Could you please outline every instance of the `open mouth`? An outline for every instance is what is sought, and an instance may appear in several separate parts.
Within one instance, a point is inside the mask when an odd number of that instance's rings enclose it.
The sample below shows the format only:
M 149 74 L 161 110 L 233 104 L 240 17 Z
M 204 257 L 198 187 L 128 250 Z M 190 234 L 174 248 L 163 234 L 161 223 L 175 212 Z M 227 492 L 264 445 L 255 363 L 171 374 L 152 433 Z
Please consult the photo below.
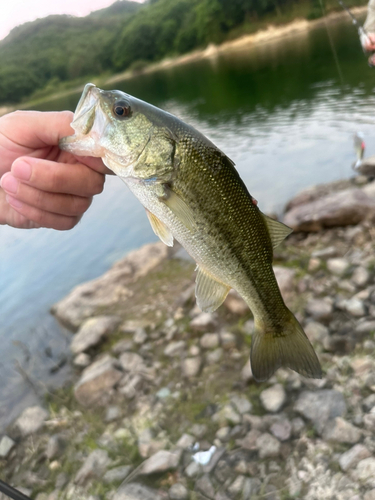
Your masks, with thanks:
M 79 101 L 75 111 L 74 119 L 71 125 L 77 134 L 87 135 L 92 128 L 95 120 L 95 114 L 97 105 L 99 101 L 98 96 L 99 91 L 94 84 L 88 83 L 85 87 L 82 95 Z

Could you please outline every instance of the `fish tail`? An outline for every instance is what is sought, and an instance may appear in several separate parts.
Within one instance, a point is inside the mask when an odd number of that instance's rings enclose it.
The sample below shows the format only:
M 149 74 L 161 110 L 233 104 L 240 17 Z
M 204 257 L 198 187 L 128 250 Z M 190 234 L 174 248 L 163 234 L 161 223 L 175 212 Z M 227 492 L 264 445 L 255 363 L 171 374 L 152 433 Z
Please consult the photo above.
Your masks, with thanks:
M 258 381 L 264 381 L 271 377 L 278 368 L 283 367 L 288 367 L 306 377 L 313 378 L 322 378 L 322 373 L 320 364 L 315 352 L 302 327 L 292 313 L 287 308 L 284 322 L 276 328 L 268 328 L 262 321 L 258 321 L 255 317 L 255 329 L 252 340 L 250 357 L 253 376 Z

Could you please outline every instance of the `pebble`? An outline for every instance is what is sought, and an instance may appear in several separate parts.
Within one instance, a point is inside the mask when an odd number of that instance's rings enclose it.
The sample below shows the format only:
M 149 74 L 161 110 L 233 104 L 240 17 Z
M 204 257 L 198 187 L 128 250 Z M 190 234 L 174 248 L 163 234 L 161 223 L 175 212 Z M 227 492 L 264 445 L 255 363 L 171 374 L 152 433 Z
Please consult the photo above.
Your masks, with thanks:
M 349 469 L 353 469 L 360 461 L 371 456 L 370 452 L 363 444 L 357 444 L 351 448 L 347 451 L 342 454 L 339 459 L 339 463 L 341 468 L 344 472 L 348 471 Z
M 231 402 L 234 406 L 238 413 L 242 415 L 247 413 L 251 413 L 253 405 L 252 404 L 246 397 L 236 395 L 231 398 Z
M 189 434 L 184 433 L 179 439 L 176 444 L 176 446 L 182 448 L 182 449 L 186 449 L 190 448 L 194 445 L 195 441 L 195 437 Z
M 220 425 L 224 426 L 228 424 L 236 425 L 241 423 L 241 417 L 234 409 L 232 405 L 227 404 L 217 412 L 213 415 L 212 420 Z
M 222 348 L 220 347 L 217 348 L 211 351 L 208 351 L 205 358 L 208 365 L 211 365 L 219 363 L 222 360 L 224 352 Z
M 296 270 L 292 268 L 284 267 L 276 265 L 272 267 L 274 268 L 275 276 L 277 281 L 282 295 L 286 295 L 287 293 L 292 291 L 294 288 Z
M 145 367 L 143 358 L 139 354 L 131 352 L 124 352 L 119 359 L 122 369 L 127 372 L 131 372 L 132 374 L 141 372 Z
M 213 349 L 217 347 L 218 347 L 220 339 L 218 334 L 216 333 L 206 333 L 201 337 L 200 342 L 201 347 L 205 349 Z
M 160 450 L 153 455 L 147 459 L 141 464 L 139 473 L 145 475 L 149 475 L 164 472 L 168 470 L 172 470 L 177 468 L 181 457 L 181 449 L 177 449 L 174 451 Z
M 164 350 L 164 355 L 168 356 L 169 357 L 181 356 L 186 347 L 186 342 L 182 340 L 178 341 L 175 341 L 169 342 L 165 349 Z
M 135 332 L 133 338 L 133 342 L 138 345 L 141 345 L 145 343 L 148 337 L 146 330 L 143 328 L 138 328 Z
M 196 438 L 201 439 L 206 435 L 208 428 L 206 424 L 194 424 L 190 429 L 191 434 L 195 436 Z
M 314 391 L 303 391 L 299 396 L 294 406 L 294 410 L 302 415 L 313 423 L 319 434 L 321 434 L 328 421 L 336 417 L 345 415 L 346 411 L 346 404 L 342 393 L 338 391 L 329 389 Z
M 132 482 L 133 483 L 126 484 L 120 487 L 114 496 L 112 500 L 164 500 L 165 498 L 160 495 L 158 491 L 154 489 L 144 485 L 138 483 Z M 81 500 L 79 499 L 71 499 L 74 500 Z
M 107 450 L 96 449 L 88 456 L 84 463 L 75 476 L 74 483 L 78 485 L 83 485 L 94 478 L 98 478 L 102 476 L 104 472 L 108 467 L 111 461 L 110 461 Z
M 14 447 L 15 446 L 15 442 L 10 438 L 5 435 L 1 438 L 0 443 L 0 458 L 6 458 Z
M 286 395 L 284 387 L 280 384 L 276 384 L 268 389 L 263 390 L 260 394 L 260 399 L 262 404 L 266 411 L 275 413 L 279 411 L 285 403 L 286 399 Z
M 122 354 L 124 352 L 131 351 L 134 347 L 133 340 L 124 339 L 119 341 L 113 346 L 111 350 L 112 350 L 113 354 L 118 355 Z
M 321 323 L 314 321 L 312 321 L 307 324 L 305 328 L 305 332 L 311 343 L 323 343 L 325 339 L 329 336 L 329 332 L 328 328 Z
M 221 343 L 224 349 L 229 349 L 235 347 L 236 347 L 236 337 L 233 333 L 225 331 L 223 332 L 221 332 L 220 335 Z
M 196 376 L 197 376 L 200 371 L 202 364 L 202 359 L 199 355 L 194 357 L 189 357 L 182 361 L 181 366 L 182 371 L 182 375 L 187 378 L 192 378 Z
M 196 482 L 195 485 L 195 489 L 206 497 L 210 499 L 214 499 L 215 494 L 215 490 L 212 483 L 209 474 L 205 474 L 199 478 Z
M 190 322 L 190 326 L 193 331 L 200 332 L 207 332 L 207 330 L 214 329 L 216 325 L 215 317 L 214 317 L 212 313 L 207 313 L 203 312 L 198 315 Z
M 369 457 L 359 461 L 353 474 L 356 479 L 367 486 L 372 487 L 370 488 L 375 488 L 375 458 Z
M 109 406 L 106 411 L 105 418 L 105 422 L 109 423 L 117 420 L 121 417 L 122 411 L 121 413 L 121 408 L 117 406 Z
M 103 482 L 109 484 L 107 483 L 118 482 L 122 482 L 130 473 L 132 469 L 132 466 L 120 466 L 113 469 L 111 469 L 106 472 L 103 477 Z
M 84 353 L 82 352 L 75 357 L 73 361 L 74 366 L 78 367 L 79 368 L 84 368 L 90 365 L 91 361 L 91 356 L 86 353 Z
M 286 419 L 284 419 L 279 421 L 272 424 L 270 428 L 271 433 L 279 440 L 282 441 L 286 441 L 290 439 L 292 432 L 292 424 Z
M 259 452 L 259 456 L 261 459 L 279 456 L 281 447 L 281 442 L 269 433 L 263 433 L 257 438 L 256 442 L 256 446 Z
M 327 267 L 329 271 L 333 274 L 337 276 L 342 277 L 348 269 L 350 264 L 349 263 L 346 259 L 340 258 L 332 258 L 327 260 Z
M 45 420 L 49 417 L 49 413 L 44 409 L 38 406 L 33 406 L 35 407 L 30 407 L 24 410 L 20 417 L 16 421 L 15 425 L 19 430 L 23 436 L 27 436 L 35 433 L 39 431 L 44 425 Z
M 345 302 L 345 309 L 352 315 L 356 317 L 360 317 L 365 315 L 366 311 L 363 301 L 357 298 L 352 298 L 346 301 Z
M 239 316 L 243 316 L 249 312 L 249 308 L 245 301 L 242 298 L 236 291 L 232 289 L 229 293 L 224 303 L 224 305 L 231 313 Z
M 361 287 L 365 286 L 368 282 L 370 278 L 370 275 L 367 269 L 361 266 L 358 266 L 354 271 L 351 278 L 352 281 L 356 286 Z
M 231 497 L 236 497 L 241 494 L 241 493 L 243 489 L 245 480 L 245 476 L 241 475 L 240 474 L 228 488 L 228 493 L 229 493 Z
M 306 312 L 316 320 L 319 321 L 329 321 L 332 317 L 333 307 L 331 302 L 326 300 L 318 299 L 310 299 L 306 306 Z
M 194 461 L 193 461 L 186 467 L 185 471 L 185 475 L 189 478 L 193 478 L 197 477 L 202 474 L 203 469 L 201 465 L 198 463 Z
M 48 441 L 46 449 L 46 455 L 47 457 L 50 461 L 56 458 L 60 457 L 66 445 L 66 440 L 62 438 L 63 437 L 57 434 L 51 436 Z
M 187 489 L 183 484 L 179 483 L 174 483 L 176 484 L 172 485 L 168 492 L 170 500 L 188 500 L 189 498 L 189 493 Z
M 324 429 L 323 435 L 323 439 L 327 441 L 332 441 L 342 443 L 354 444 L 358 442 L 361 438 L 362 434 L 361 430 L 345 420 L 340 417 L 336 417 L 336 418 L 328 422 Z

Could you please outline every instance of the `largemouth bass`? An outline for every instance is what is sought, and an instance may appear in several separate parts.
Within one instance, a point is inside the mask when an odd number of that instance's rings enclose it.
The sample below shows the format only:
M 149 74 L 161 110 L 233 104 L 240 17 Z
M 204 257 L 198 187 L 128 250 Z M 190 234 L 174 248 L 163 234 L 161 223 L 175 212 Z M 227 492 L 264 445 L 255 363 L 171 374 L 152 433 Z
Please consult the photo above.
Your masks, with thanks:
M 174 238 L 180 242 L 197 263 L 196 296 L 198 305 L 203 311 L 212 312 L 222 304 L 232 287 L 244 298 L 254 316 L 255 328 L 252 340 L 250 359 L 254 378 L 259 381 L 267 380 L 280 366 L 288 367 L 308 377 L 321 378 L 321 368 L 314 350 L 301 326 L 284 303 L 272 268 L 273 248 L 291 232 L 290 228 L 262 214 L 236 170 L 232 161 L 202 134 L 173 115 L 120 91 L 104 91 L 88 83 L 77 106 L 72 124 L 75 134 L 61 140 L 60 147 L 74 154 L 101 157 L 106 165 L 125 182 L 145 208 L 153 230 L 166 245 L 172 246 Z

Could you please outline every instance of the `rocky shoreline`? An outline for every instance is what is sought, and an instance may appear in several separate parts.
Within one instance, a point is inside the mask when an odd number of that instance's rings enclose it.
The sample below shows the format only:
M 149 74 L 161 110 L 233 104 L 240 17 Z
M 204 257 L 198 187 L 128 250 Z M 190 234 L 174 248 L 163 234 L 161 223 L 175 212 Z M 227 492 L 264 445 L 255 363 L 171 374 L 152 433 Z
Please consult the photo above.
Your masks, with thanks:
M 290 202 L 285 220 L 297 230 L 275 251 L 275 270 L 285 301 L 303 325 L 321 360 L 325 378 L 311 381 L 282 368 L 266 383 L 258 384 L 253 380 L 248 360 L 253 324 L 248 308 L 236 293 L 231 293 L 222 307 L 212 315 L 199 312 L 194 299 L 194 264 L 180 247 L 169 249 L 161 243 L 150 244 L 128 255 L 100 278 L 77 287 L 53 308 L 53 313 L 71 329 L 76 383 L 46 397 L 46 407 L 28 408 L 0 440 L 0 477 L 36 500 L 200 500 L 255 499 L 284 500 L 296 498 L 311 500 L 375 500 L 375 264 L 374 243 L 375 185 L 359 178 L 309 189 Z

